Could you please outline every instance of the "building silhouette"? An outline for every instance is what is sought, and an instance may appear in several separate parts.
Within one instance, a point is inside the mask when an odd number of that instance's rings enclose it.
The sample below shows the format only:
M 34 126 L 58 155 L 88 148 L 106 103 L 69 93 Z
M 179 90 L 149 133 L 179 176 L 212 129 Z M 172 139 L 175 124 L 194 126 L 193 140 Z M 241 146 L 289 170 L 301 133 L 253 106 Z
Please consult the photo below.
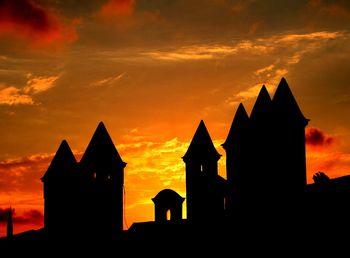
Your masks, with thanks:
M 74 231 L 74 226 L 77 222 L 78 215 L 76 210 L 76 206 L 78 202 L 78 195 L 80 186 L 78 184 L 79 175 L 78 168 L 78 164 L 66 140 L 63 140 L 60 145 L 45 174 L 41 179 L 43 183 L 44 191 L 44 227 L 50 232 L 54 234 L 63 233 Z
M 174 222 L 180 222 L 182 219 L 182 205 L 185 199 L 185 198 L 181 197 L 179 194 L 174 191 L 170 189 L 165 189 L 161 191 L 151 200 L 154 202 L 155 206 L 155 222 L 164 222 L 168 220 Z
M 42 178 L 44 186 L 44 226 L 51 235 L 69 235 L 73 237 L 77 235 L 88 237 L 95 236 L 102 237 L 106 237 L 119 232 L 123 230 L 123 201 L 124 167 L 127 165 L 122 160 L 111 139 L 103 123 L 100 122 L 88 146 L 79 163 L 78 164 L 67 142 L 64 139 L 58 149 L 48 169 Z
M 348 205 L 350 200 L 350 176 L 331 179 L 323 172 L 319 172 L 314 175 L 314 183 L 307 185 L 306 177 L 305 129 L 309 120 L 304 117 L 285 79 L 282 78 L 272 99 L 263 85 L 249 116 L 242 103 L 238 106 L 226 139 L 222 146 L 226 153 L 226 180 L 218 174 L 218 162 L 221 157 L 215 147 L 203 120 L 201 120 L 189 146 L 182 159 L 185 164 L 186 184 L 187 219 L 182 219 L 182 206 L 185 199 L 171 189 L 161 190 L 152 200 L 155 206 L 155 221 L 134 223 L 128 230 L 123 230 L 123 205 L 124 171 L 126 164 L 121 158 L 103 123 L 99 124 L 91 139 L 81 160 L 77 162 L 67 142 L 63 140 L 42 179 L 44 186 L 44 228 L 36 231 L 29 231 L 13 236 L 14 239 L 35 239 L 42 240 L 59 238 L 69 240 L 81 239 L 100 240 L 113 239 L 126 249 L 141 243 L 148 243 L 155 247 L 164 242 L 194 249 L 194 242 L 200 243 L 197 248 L 224 246 L 223 250 L 233 251 L 231 244 L 238 245 L 248 233 L 248 243 L 263 241 L 267 235 L 272 235 L 274 242 L 296 234 L 299 239 L 311 234 L 316 239 L 320 236 L 325 237 L 330 231 L 332 236 L 341 229 L 348 232 L 350 228 Z M 9 213 L 8 235 L 12 234 L 12 213 Z M 184 243 L 177 243 L 180 236 Z M 258 238 L 252 240 L 252 235 Z
M 227 212 L 232 215 L 238 212 L 250 213 L 265 210 L 271 212 L 280 211 L 284 203 L 288 208 L 303 194 L 306 186 L 305 128 L 309 120 L 304 117 L 285 79 L 281 79 L 272 100 L 265 86 L 262 86 L 249 117 L 242 103 L 238 107 L 227 138 L 222 146 L 226 152 L 226 162 L 228 191 Z
M 216 150 L 206 127 L 202 119 L 195 133 L 187 151 L 182 158 L 186 166 L 186 188 L 187 210 L 187 219 L 192 222 L 204 222 L 209 223 L 215 221 L 223 216 L 225 208 L 224 206 L 225 200 L 225 188 L 226 181 L 218 175 L 218 161 L 221 156 Z

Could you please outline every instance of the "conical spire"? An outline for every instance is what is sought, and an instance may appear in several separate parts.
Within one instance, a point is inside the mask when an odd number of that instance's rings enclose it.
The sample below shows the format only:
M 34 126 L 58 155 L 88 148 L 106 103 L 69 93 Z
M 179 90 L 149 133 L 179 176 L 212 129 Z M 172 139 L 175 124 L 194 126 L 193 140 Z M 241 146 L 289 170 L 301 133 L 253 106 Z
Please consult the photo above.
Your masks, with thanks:
M 84 154 L 80 162 L 81 166 L 92 166 L 93 168 L 100 167 L 107 167 L 112 165 L 121 166 L 125 167 L 126 163 L 123 162 L 109 134 L 103 122 L 100 122 L 92 137 Z
M 309 120 L 305 118 L 300 109 L 287 82 L 285 78 L 282 78 L 277 88 L 274 96 L 272 101 L 275 114 L 280 118 L 284 118 L 287 120 L 294 119 L 300 121 L 306 125 Z
M 52 161 L 43 177 L 40 179 L 43 181 L 47 180 L 49 177 L 54 176 L 62 176 L 63 174 L 70 173 L 75 170 L 77 163 L 77 162 L 66 140 L 63 140 L 60 145 Z
M 235 138 L 240 136 L 240 134 L 246 130 L 249 125 L 249 118 L 247 113 L 242 103 L 240 103 L 237 110 L 232 123 L 226 140 L 222 145 L 225 150 L 228 145 L 232 144 Z
M 264 119 L 270 115 L 271 107 L 271 99 L 269 94 L 265 86 L 266 85 L 263 85 L 260 91 L 256 101 L 254 105 L 251 113 L 250 118 L 252 121 L 253 122 L 259 121 L 263 119 Z
M 213 159 L 218 160 L 221 156 L 217 151 L 214 146 L 212 140 L 206 127 L 203 121 L 204 120 L 201 120 L 188 149 L 186 153 L 183 157 L 183 159 L 186 163 L 189 159 L 193 160 L 197 160 L 200 161 L 204 160 Z
M 7 238 L 11 238 L 13 235 L 13 224 L 12 211 L 12 207 L 10 207 L 8 214 L 7 229 Z

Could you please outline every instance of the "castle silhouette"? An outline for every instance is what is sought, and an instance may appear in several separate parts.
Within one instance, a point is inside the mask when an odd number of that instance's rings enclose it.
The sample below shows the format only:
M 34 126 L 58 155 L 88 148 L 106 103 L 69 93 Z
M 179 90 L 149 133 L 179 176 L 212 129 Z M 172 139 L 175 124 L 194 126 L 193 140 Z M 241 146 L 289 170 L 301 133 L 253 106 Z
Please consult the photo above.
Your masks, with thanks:
M 341 227 L 345 228 L 349 227 L 347 206 L 350 200 L 350 176 L 331 179 L 321 172 L 314 175 L 314 183 L 307 185 L 306 176 L 305 129 L 309 121 L 302 113 L 285 79 L 282 78 L 272 99 L 263 85 L 250 115 L 248 115 L 242 103 L 238 107 L 226 139 L 222 146 L 226 152 L 226 166 L 227 180 L 218 175 L 218 160 L 222 157 L 215 148 L 204 122 L 200 122 L 187 151 L 182 158 L 186 168 L 186 185 L 187 219 L 182 219 L 182 206 L 185 199 L 171 189 L 161 190 L 152 200 L 155 205 L 155 221 L 135 223 L 127 230 L 123 230 L 123 209 L 124 169 L 126 167 L 104 125 L 100 122 L 80 162 L 77 162 L 67 142 L 63 140 L 45 174 L 41 179 L 44 185 L 44 229 L 34 230 L 11 236 L 12 242 L 16 239 L 54 239 L 58 238 L 71 239 L 113 239 L 125 244 L 141 241 L 152 241 L 179 235 L 188 240 L 195 236 L 204 239 L 223 240 L 223 235 L 237 236 L 248 230 L 257 233 L 266 230 L 275 230 L 280 233 L 302 231 L 306 228 L 318 230 L 304 218 L 308 216 L 313 218 L 314 225 L 322 224 L 322 230 Z

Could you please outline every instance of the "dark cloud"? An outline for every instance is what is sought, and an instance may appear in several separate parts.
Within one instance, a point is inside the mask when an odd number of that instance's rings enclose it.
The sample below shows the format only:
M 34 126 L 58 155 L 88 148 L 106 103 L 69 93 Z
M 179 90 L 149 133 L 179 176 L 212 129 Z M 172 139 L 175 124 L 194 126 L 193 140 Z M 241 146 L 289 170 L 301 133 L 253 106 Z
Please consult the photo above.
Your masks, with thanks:
M 43 213 L 38 210 L 33 209 L 26 211 L 20 216 L 16 216 L 15 209 L 13 209 L 13 223 L 16 224 L 41 224 L 43 220 Z M 5 224 L 7 223 L 8 217 L 9 209 L 6 209 L 0 208 L 0 223 Z
M 306 131 L 306 144 L 314 146 L 326 146 L 330 145 L 334 142 L 334 138 L 330 136 L 325 134 L 324 132 L 317 128 L 308 128 Z
M 73 21 L 65 21 L 64 18 L 53 12 L 52 9 L 46 8 L 30 0 L 0 0 L 0 34 L 6 34 L 10 33 L 20 38 L 29 39 L 33 45 L 39 45 L 56 42 L 71 42 L 78 38 L 75 30 Z
M 6 209 L 0 208 L 0 223 L 6 223 L 8 219 L 8 217 L 9 209 Z
M 41 224 L 43 220 L 43 214 L 38 210 L 32 209 L 28 211 L 25 211 L 22 216 L 16 216 L 14 213 L 13 222 L 16 224 Z

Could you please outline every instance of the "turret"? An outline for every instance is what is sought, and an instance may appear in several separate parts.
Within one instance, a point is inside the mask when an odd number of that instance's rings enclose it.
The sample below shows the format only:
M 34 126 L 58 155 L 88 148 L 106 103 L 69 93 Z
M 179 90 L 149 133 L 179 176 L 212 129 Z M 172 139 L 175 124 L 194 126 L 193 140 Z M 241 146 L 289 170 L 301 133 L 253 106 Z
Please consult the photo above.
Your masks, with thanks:
M 55 231 L 63 231 L 67 229 L 71 223 L 75 223 L 72 220 L 73 215 L 69 213 L 74 206 L 74 202 L 76 194 L 77 164 L 76 160 L 66 140 L 63 140 L 60 145 L 45 174 L 41 179 L 44 185 L 44 226 L 52 232 Z
M 85 224 L 91 226 L 92 230 L 104 236 L 108 236 L 114 232 L 122 231 L 123 227 L 123 198 L 124 176 L 124 169 L 126 164 L 121 158 L 104 124 L 100 122 L 90 141 L 86 150 L 79 164 L 82 178 L 83 178 L 85 192 L 83 201 L 86 219 Z
M 186 153 L 183 157 L 186 167 L 187 217 L 190 222 L 201 222 L 212 223 L 222 215 L 224 210 L 224 202 L 225 180 L 218 175 L 217 163 L 221 155 L 216 150 L 206 127 L 203 121 L 201 121 Z
M 273 126 L 275 152 L 274 155 L 276 175 L 278 175 L 279 183 L 284 185 L 284 189 L 288 195 L 298 192 L 300 193 L 306 185 L 306 165 L 305 142 L 305 128 L 307 125 L 309 120 L 305 118 L 300 109 L 285 78 L 282 78 L 277 88 L 274 96 L 272 102 L 274 117 L 274 121 Z
M 246 191 L 249 183 L 249 177 L 250 173 L 249 169 L 250 159 L 250 122 L 246 110 L 241 102 L 237 110 L 230 128 L 226 141 L 222 146 L 226 152 L 226 166 L 227 180 L 228 194 L 226 204 L 226 208 L 229 214 L 233 214 L 233 210 L 238 209 L 245 200 L 246 197 L 242 191 Z

